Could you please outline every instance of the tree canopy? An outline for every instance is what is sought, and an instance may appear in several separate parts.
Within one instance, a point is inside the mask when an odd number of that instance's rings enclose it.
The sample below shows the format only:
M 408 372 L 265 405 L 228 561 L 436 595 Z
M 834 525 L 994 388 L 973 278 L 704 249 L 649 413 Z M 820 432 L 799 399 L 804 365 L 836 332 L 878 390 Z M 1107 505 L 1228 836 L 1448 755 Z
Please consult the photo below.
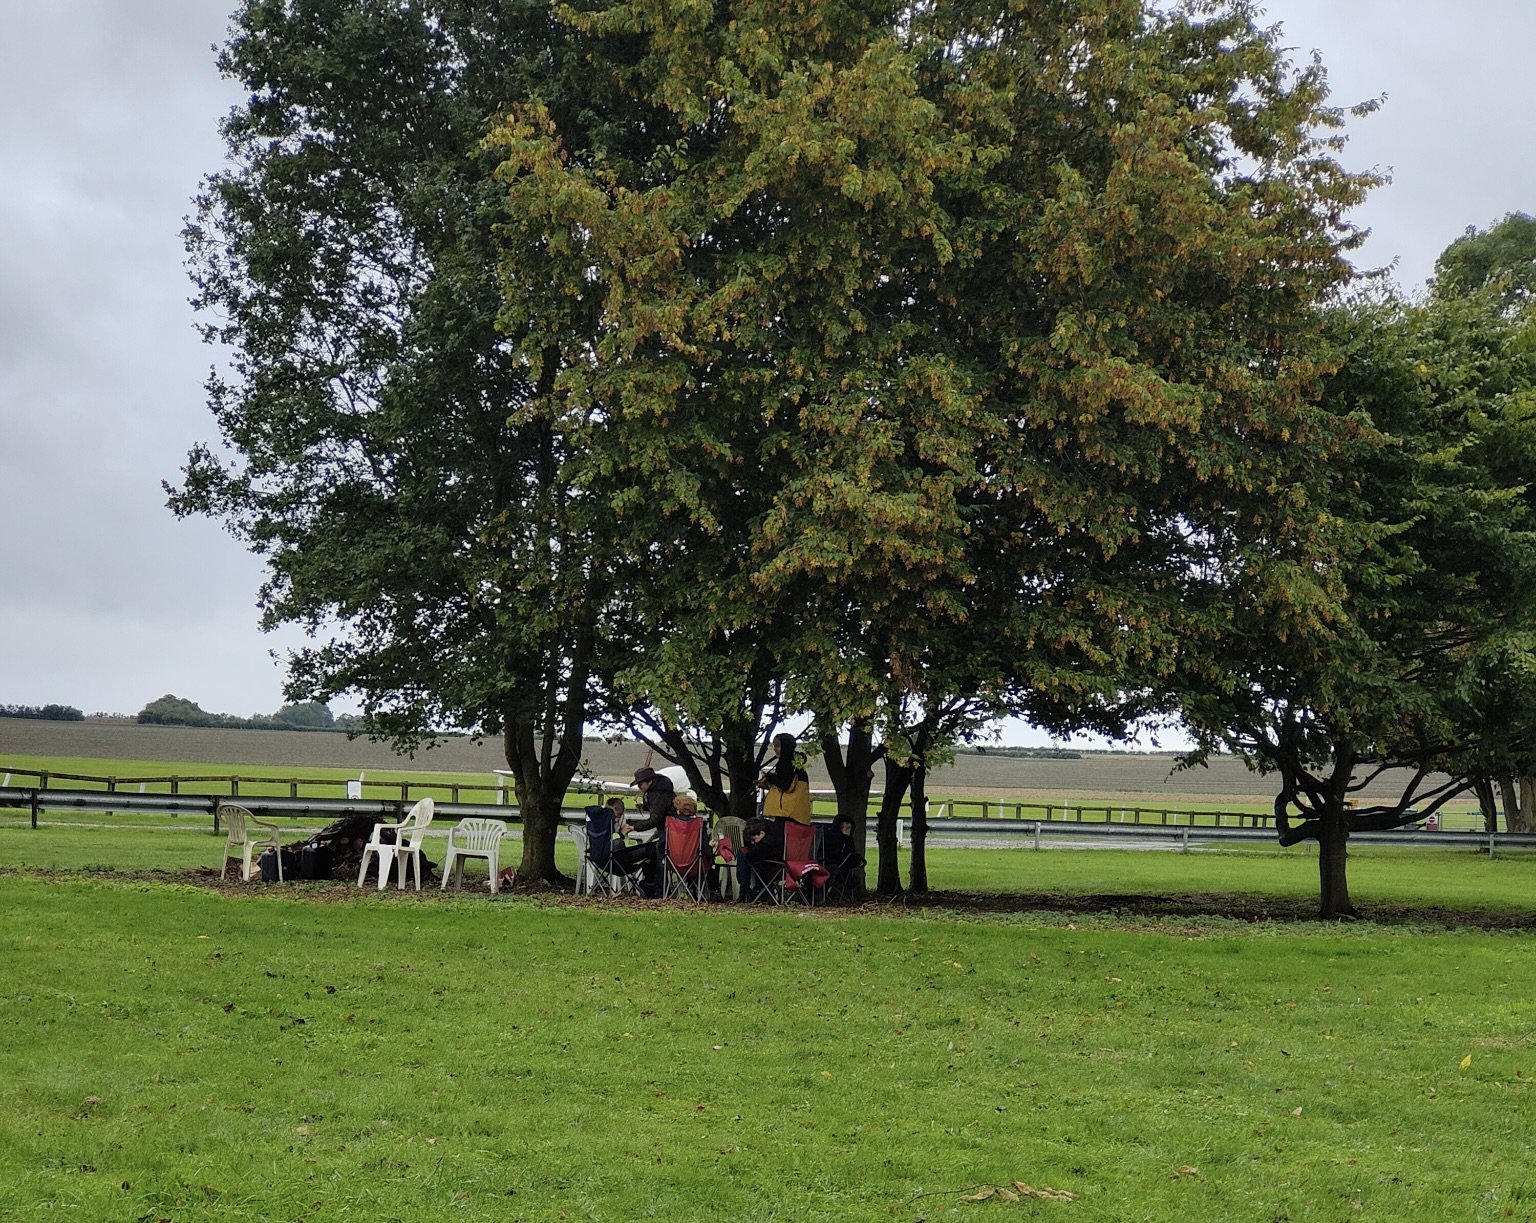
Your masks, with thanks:
M 1466 233 L 1443 251 L 1436 261 L 1432 286 L 1434 295 L 1440 298 L 1463 297 L 1481 290 L 1490 292 L 1512 309 L 1527 307 L 1536 299 L 1536 218 L 1516 211 L 1484 230 L 1469 226 Z
M 209 179 L 186 233 L 200 307 L 232 361 L 209 385 L 227 454 L 198 448 L 171 496 L 176 511 L 219 516 L 268 559 L 265 622 L 301 622 L 317 636 L 291 663 L 291 701 L 361 693 L 369 725 L 408 746 L 442 725 L 501 735 L 526 823 L 522 877 L 553 878 L 553 828 L 589 721 L 645 725 L 667 749 L 708 764 L 718 793 L 745 793 L 766 723 L 808 713 L 837 760 L 840 799 L 862 815 L 878 736 L 964 735 L 947 711 L 1019 712 L 1058 729 L 1115 727 L 1167 704 L 1181 669 L 1204 667 L 1227 628 L 1231 585 L 1283 635 L 1338 616 L 1326 458 L 1340 443 L 1316 395 L 1337 357 L 1316 310 L 1349 277 L 1347 212 L 1373 182 L 1340 167 L 1321 65 L 1291 63 L 1243 0 L 1078 0 L 1062 5 L 825 3 L 810 5 L 639 0 L 548 6 L 529 0 L 245 0 L 219 62 L 250 94 L 224 125 L 229 164 Z
M 1530 720 L 1508 697 L 1532 679 L 1530 644 L 1536 605 L 1536 507 L 1526 489 L 1536 445 L 1536 355 L 1529 323 L 1511 319 L 1497 293 L 1481 290 L 1464 297 L 1441 297 L 1419 304 L 1361 299 L 1334 309 L 1328 320 L 1342 347 L 1342 361 L 1324 394 L 1342 444 L 1328 462 L 1329 493 L 1317 509 L 1334 527 L 1342 602 L 1337 616 L 1294 632 L 1279 632 L 1263 606 L 1234 598 L 1218 671 L 1181 698 L 1186 715 L 1206 746 L 1220 742 L 1278 777 L 1276 813 L 1283 844 L 1310 837 L 1318 840 L 1323 914 L 1351 915 L 1344 846 L 1350 831 L 1395 826 L 1432 812 L 1485 771 L 1508 772 L 1531 753 Z M 1385 769 L 1406 769 L 1410 780 L 1395 803 L 1357 809 L 1352 797 Z

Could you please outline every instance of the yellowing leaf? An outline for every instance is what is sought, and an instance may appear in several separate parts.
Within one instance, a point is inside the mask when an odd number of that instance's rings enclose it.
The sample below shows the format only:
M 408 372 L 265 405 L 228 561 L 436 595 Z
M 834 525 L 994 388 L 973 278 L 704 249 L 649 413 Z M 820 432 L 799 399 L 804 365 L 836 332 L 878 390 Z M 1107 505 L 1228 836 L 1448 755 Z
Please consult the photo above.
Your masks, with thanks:
M 1459 1063 L 1460 1068 L 1464 1070 L 1469 1068 L 1473 1059 L 1469 1053 Z
M 1034 1187 L 1025 1182 L 1014 1180 L 1011 1187 L 1021 1195 L 1043 1200 L 1058 1201 L 1077 1201 L 1077 1195 L 1065 1190 L 1054 1189 L 1046 1186 Z

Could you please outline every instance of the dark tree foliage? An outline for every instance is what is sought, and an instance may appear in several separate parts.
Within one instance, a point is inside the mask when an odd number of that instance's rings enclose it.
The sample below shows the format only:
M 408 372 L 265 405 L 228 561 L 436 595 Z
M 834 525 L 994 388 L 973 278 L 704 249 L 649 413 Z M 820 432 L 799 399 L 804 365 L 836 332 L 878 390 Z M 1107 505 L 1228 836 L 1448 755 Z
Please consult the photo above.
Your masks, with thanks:
M 1490 292 L 1512 309 L 1521 309 L 1536 301 L 1536 217 L 1515 211 L 1483 231 L 1472 227 L 1438 256 L 1431 284 L 1434 296 L 1442 299 L 1460 297 L 1483 290 Z
M 1345 596 L 1338 616 L 1281 632 L 1240 589 L 1223 594 L 1231 621 L 1224 658 L 1201 687 L 1186 692 L 1183 708 L 1205 744 L 1222 743 L 1278 777 L 1275 814 L 1283 845 L 1313 838 L 1319 846 L 1321 913 L 1330 917 L 1354 915 L 1345 866 L 1350 832 L 1397 827 L 1432 812 L 1481 776 L 1528 769 L 1536 743 L 1524 702 L 1510 699 L 1536 677 L 1536 506 L 1527 490 L 1536 462 L 1536 349 L 1529 325 L 1511 318 L 1494 292 L 1417 304 L 1359 302 L 1335 312 L 1331 322 L 1346 357 L 1325 393 L 1343 443 L 1329 466 L 1330 494 L 1316 512 L 1336 533 Z M 1352 798 L 1385 769 L 1406 769 L 1410 780 L 1395 803 L 1360 808 Z
M 1339 219 L 1371 183 L 1337 165 L 1321 67 L 1292 67 L 1245 3 L 1154 6 L 1134 0 L 1090 0 L 1068 5 L 687 5 L 635 0 L 584 6 L 571 17 L 589 61 L 623 96 L 606 129 L 574 124 L 539 101 L 513 107 L 493 139 L 505 153 L 507 322 L 532 366 L 558 353 L 560 401 L 590 429 L 578 451 L 644 569 L 633 609 L 646 645 L 626 674 L 634 696 L 711 723 L 771 665 L 791 709 L 811 710 L 842 807 L 862 818 L 880 738 L 901 734 L 903 701 L 938 710 L 952 697 L 982 698 L 1054 726 L 1114 729 L 1151 706 L 1190 635 L 1219 636 L 1221 609 L 1184 600 L 1188 577 L 1238 546 L 1275 622 L 1304 621 L 1328 609 L 1327 537 L 1308 508 L 1331 440 L 1313 403 L 1329 359 L 1312 308 L 1350 275 L 1342 253 L 1356 237 Z
M 185 235 L 208 338 L 228 349 L 229 368 L 210 379 L 210 401 L 227 450 L 196 449 L 170 499 L 177 513 L 219 516 L 269 562 L 261 600 L 264 622 L 309 625 L 317 643 L 292 657 L 287 697 L 297 701 L 360 693 L 369 730 L 409 749 L 452 727 L 501 736 L 524 818 L 522 879 L 552 879 L 559 805 L 579 763 L 596 643 L 601 523 L 569 482 L 564 438 L 544 409 L 552 370 L 530 369 L 495 325 L 501 299 L 492 234 L 502 212 L 491 156 L 478 151 L 493 118 L 508 101 L 538 96 L 571 125 L 603 124 L 602 83 L 566 54 L 563 30 L 549 6 L 519 0 L 398 4 L 387 0 L 247 0 L 237 11 L 218 65 L 249 90 L 249 99 L 224 122 L 229 165 L 209 178 Z
M 85 718 L 82 711 L 72 706 L 57 704 L 49 704 L 40 707 L 23 705 L 0 705 L 0 717 L 11 718 L 62 721 L 80 721 Z

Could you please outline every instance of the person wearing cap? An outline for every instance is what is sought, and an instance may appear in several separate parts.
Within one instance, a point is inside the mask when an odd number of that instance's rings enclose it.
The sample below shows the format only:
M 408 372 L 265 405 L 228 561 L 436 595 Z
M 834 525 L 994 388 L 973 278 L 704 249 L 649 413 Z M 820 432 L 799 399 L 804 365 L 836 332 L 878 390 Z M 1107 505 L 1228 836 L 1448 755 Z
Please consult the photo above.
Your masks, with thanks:
M 660 853 L 667 815 L 674 813 L 675 789 L 670 779 L 648 766 L 635 770 L 634 781 L 641 794 L 640 809 L 646 814 L 641 818 L 624 824 L 621 830 L 624 835 L 649 834 L 644 843 L 628 847 L 624 852 L 625 860 L 638 862 L 642 869 L 642 893 L 648 897 L 660 896 Z

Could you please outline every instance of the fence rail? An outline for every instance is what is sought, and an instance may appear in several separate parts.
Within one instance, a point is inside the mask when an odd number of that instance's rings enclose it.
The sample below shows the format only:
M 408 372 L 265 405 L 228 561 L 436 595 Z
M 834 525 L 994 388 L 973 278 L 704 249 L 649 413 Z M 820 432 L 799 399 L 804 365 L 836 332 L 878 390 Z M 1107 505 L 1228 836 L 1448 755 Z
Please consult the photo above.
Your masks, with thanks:
M 121 797 L 123 810 L 138 796 L 190 797 L 195 805 L 216 795 L 247 806 L 284 797 L 291 802 L 304 801 L 316 810 L 326 810 L 325 800 L 341 795 L 358 810 L 372 809 L 355 803 L 370 799 L 389 811 L 423 797 L 504 817 L 511 799 L 505 774 L 485 784 L 451 781 L 370 781 L 363 778 L 305 777 L 284 778 L 219 775 L 96 776 L 52 771 L 14 769 L 0 775 L 0 788 L 37 789 L 56 805 L 79 805 L 83 794 L 94 792 Z M 1266 828 L 1274 821 L 1269 813 L 1197 810 L 1139 805 L 970 799 L 960 798 L 929 803 L 928 818 L 933 823 L 962 819 L 994 821 L 1023 820 L 1168 826 L 1193 823 L 1219 826 Z M 835 809 L 831 803 L 817 803 L 816 814 L 830 816 Z M 18 778 L 32 779 L 26 786 L 13 785 Z M 180 809 L 168 804 L 163 810 Z
M 155 795 L 207 797 L 210 791 L 199 787 L 217 787 L 222 798 L 243 801 L 247 798 L 264 798 L 285 794 L 288 799 L 321 798 L 339 792 L 351 798 L 361 798 L 369 791 L 380 801 L 396 801 L 408 805 L 426 795 L 458 804 L 463 794 L 490 796 L 487 805 L 507 802 L 507 782 L 501 779 L 482 784 L 455 781 L 425 782 L 420 780 L 370 781 L 363 778 L 277 777 L 233 775 L 202 775 L 100 776 L 12 768 L 0 777 L 0 789 L 12 788 L 15 778 L 32 778 L 31 787 L 53 794 L 98 791 L 111 795 Z M 57 782 L 79 783 L 59 788 Z
M 1156 810 L 1158 821 L 1084 817 L 1122 809 L 1054 804 L 1006 804 L 1015 811 L 1040 809 L 1059 813 L 1063 818 L 1024 818 L 1000 815 L 969 819 L 949 812 L 928 818 L 927 840 L 931 844 L 995 840 L 1023 841 L 1040 850 L 1049 843 L 1065 848 L 1152 847 L 1187 851 L 1227 844 L 1275 844 L 1275 831 L 1250 813 L 1182 812 Z M 219 804 L 234 800 L 227 794 L 74 789 L 0 785 L 0 808 L 30 809 L 32 827 L 38 827 L 40 811 L 59 810 L 201 815 L 210 818 L 217 832 Z M 329 822 L 347 814 L 374 814 L 398 820 L 414 799 L 409 791 L 402 798 L 238 796 L 238 802 L 258 815 L 298 818 L 323 817 Z M 1494 854 L 1499 849 L 1536 850 L 1536 835 L 1479 831 L 1405 829 L 1352 835 L 1354 843 L 1444 848 L 1461 847 Z M 520 821 L 518 807 L 499 803 L 468 803 L 450 800 L 437 803 L 437 812 L 444 820 L 475 816 Z M 898 843 L 909 839 L 910 819 L 898 820 Z M 580 820 L 580 809 L 566 809 L 564 819 Z M 1222 815 L 1255 823 L 1222 822 Z

